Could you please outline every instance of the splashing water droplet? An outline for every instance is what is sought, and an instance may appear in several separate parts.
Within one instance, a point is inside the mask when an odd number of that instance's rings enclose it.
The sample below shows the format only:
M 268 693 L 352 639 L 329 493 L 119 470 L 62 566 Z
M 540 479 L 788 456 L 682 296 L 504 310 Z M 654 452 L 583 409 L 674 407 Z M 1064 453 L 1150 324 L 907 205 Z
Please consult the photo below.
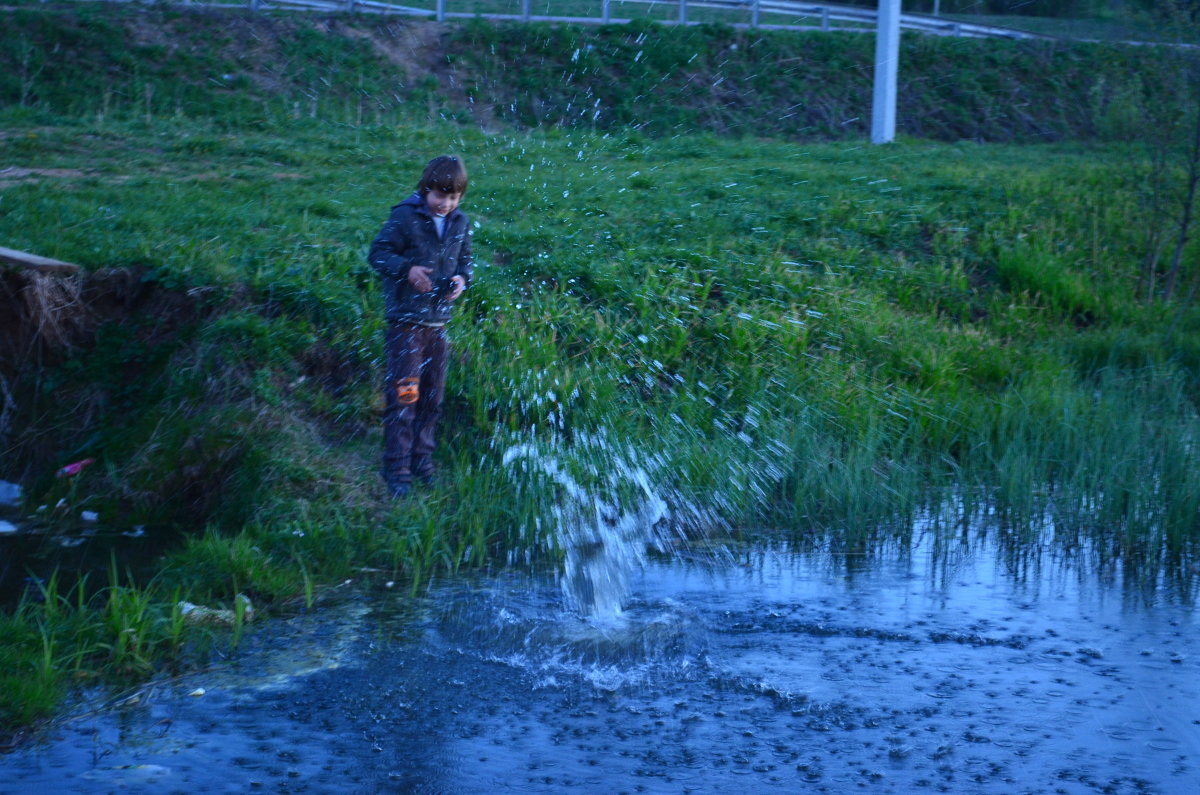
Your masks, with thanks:
M 648 549 L 665 547 L 665 524 L 673 516 L 665 498 L 654 488 L 647 468 L 653 457 L 637 456 L 633 450 L 620 450 L 601 435 L 579 434 L 569 448 L 561 444 L 519 443 L 508 449 L 503 458 L 506 465 L 523 458 L 559 487 L 562 496 L 551 513 L 555 524 L 555 540 L 564 553 L 561 586 L 567 602 L 582 615 L 601 623 L 619 620 L 631 577 L 644 566 Z M 586 486 L 579 481 L 581 475 L 593 475 Z

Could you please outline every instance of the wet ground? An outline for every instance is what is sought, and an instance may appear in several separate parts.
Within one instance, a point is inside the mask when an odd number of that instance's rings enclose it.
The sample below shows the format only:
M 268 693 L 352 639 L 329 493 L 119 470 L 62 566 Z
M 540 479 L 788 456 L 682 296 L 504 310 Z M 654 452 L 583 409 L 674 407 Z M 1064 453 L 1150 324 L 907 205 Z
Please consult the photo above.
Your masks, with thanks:
M 1041 548 L 1013 557 L 982 541 L 934 545 L 926 538 L 907 551 L 891 547 L 866 556 L 797 551 L 757 544 L 719 554 L 653 560 L 633 579 L 623 616 L 587 622 L 566 609 L 553 577 L 506 575 L 439 584 L 417 605 L 385 590 L 259 630 L 236 665 L 149 689 L 137 701 L 65 720 L 36 745 L 0 758 L 0 792 L 589 792 L 1200 793 L 1200 645 L 1190 589 L 1095 575 L 1094 567 Z

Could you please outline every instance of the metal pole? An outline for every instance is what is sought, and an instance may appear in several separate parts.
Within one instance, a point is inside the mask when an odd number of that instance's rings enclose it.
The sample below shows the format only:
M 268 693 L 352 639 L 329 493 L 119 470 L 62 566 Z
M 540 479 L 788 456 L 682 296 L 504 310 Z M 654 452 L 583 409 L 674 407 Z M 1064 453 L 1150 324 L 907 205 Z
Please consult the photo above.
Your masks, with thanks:
M 611 0 L 602 0 L 602 22 L 607 25 L 610 21 L 610 6 Z
M 824 31 L 830 31 L 830 10 L 826 7 L 822 7 L 822 14 L 821 29 Z
M 436 17 L 437 21 L 441 22 L 445 21 L 445 0 L 437 0 L 436 5 Z
M 757 28 L 760 23 L 760 0 L 753 0 L 751 26 Z
M 940 0 L 934 0 L 933 13 L 934 16 L 940 16 Z
M 881 144 L 891 142 L 895 134 L 897 81 L 900 31 L 901 0 L 879 0 L 878 10 L 871 137 L 872 144 Z
M 687 22 L 687 5 L 686 0 L 679 0 L 679 23 L 685 25 Z
M 531 11 L 530 13 L 531 0 L 522 0 L 522 11 L 523 21 L 528 22 L 530 19 Z

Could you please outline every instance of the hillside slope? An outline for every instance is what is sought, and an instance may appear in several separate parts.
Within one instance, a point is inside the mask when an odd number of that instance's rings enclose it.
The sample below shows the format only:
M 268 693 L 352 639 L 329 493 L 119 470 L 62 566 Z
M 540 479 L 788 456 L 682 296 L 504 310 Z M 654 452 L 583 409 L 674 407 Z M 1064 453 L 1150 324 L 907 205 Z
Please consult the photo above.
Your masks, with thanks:
M 392 119 L 468 118 L 486 126 L 501 121 L 527 126 L 558 125 L 604 130 L 631 125 L 661 136 L 694 131 L 801 138 L 837 138 L 862 134 L 869 112 L 874 39 L 865 35 L 734 29 L 709 25 L 681 28 L 644 23 L 598 27 L 473 23 L 451 26 L 416 19 L 349 15 L 251 14 L 240 11 L 72 4 L 68 6 L 10 9 L 0 13 L 0 104 L 48 114 L 217 117 L 244 122 L 306 116 L 355 123 Z M 909 34 L 902 42 L 900 133 L 943 140 L 1030 141 L 1104 136 L 1106 118 L 1154 102 L 1165 76 L 1179 72 L 1171 50 L 1113 45 L 954 39 Z

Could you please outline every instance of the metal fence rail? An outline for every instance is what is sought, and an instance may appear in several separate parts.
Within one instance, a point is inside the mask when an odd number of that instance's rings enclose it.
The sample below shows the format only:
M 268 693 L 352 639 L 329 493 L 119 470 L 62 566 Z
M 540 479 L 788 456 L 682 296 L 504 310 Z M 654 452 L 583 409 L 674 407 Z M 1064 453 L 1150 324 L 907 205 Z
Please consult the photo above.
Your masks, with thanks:
M 876 23 L 876 11 L 868 8 L 831 4 L 817 4 L 785 0 L 620 0 L 624 3 L 674 8 L 677 12 L 656 21 L 666 24 L 701 24 L 689 18 L 689 9 L 713 9 L 738 13 L 750 21 L 731 23 L 735 27 L 755 27 L 774 29 L 872 32 Z M 206 2 L 202 0 L 179 0 L 180 4 L 209 7 L 246 8 L 255 11 L 278 9 L 332 13 L 367 13 L 430 17 L 437 20 L 476 18 L 533 22 L 556 22 L 580 24 L 628 23 L 632 19 L 613 15 L 613 0 L 597 0 L 593 3 L 571 3 L 572 6 L 589 5 L 597 11 L 595 15 L 570 15 L 534 14 L 532 0 L 520 0 L 520 13 L 464 12 L 447 10 L 446 0 L 435 0 L 432 8 L 403 5 L 382 0 L 245 0 L 241 2 Z M 1052 37 L 1015 29 L 950 20 L 928 15 L 905 13 L 900 16 L 902 29 L 934 35 L 983 38 L 1029 39 L 1048 39 Z M 761 21 L 765 14 L 773 18 L 771 24 Z M 790 21 L 773 21 L 783 17 Z

